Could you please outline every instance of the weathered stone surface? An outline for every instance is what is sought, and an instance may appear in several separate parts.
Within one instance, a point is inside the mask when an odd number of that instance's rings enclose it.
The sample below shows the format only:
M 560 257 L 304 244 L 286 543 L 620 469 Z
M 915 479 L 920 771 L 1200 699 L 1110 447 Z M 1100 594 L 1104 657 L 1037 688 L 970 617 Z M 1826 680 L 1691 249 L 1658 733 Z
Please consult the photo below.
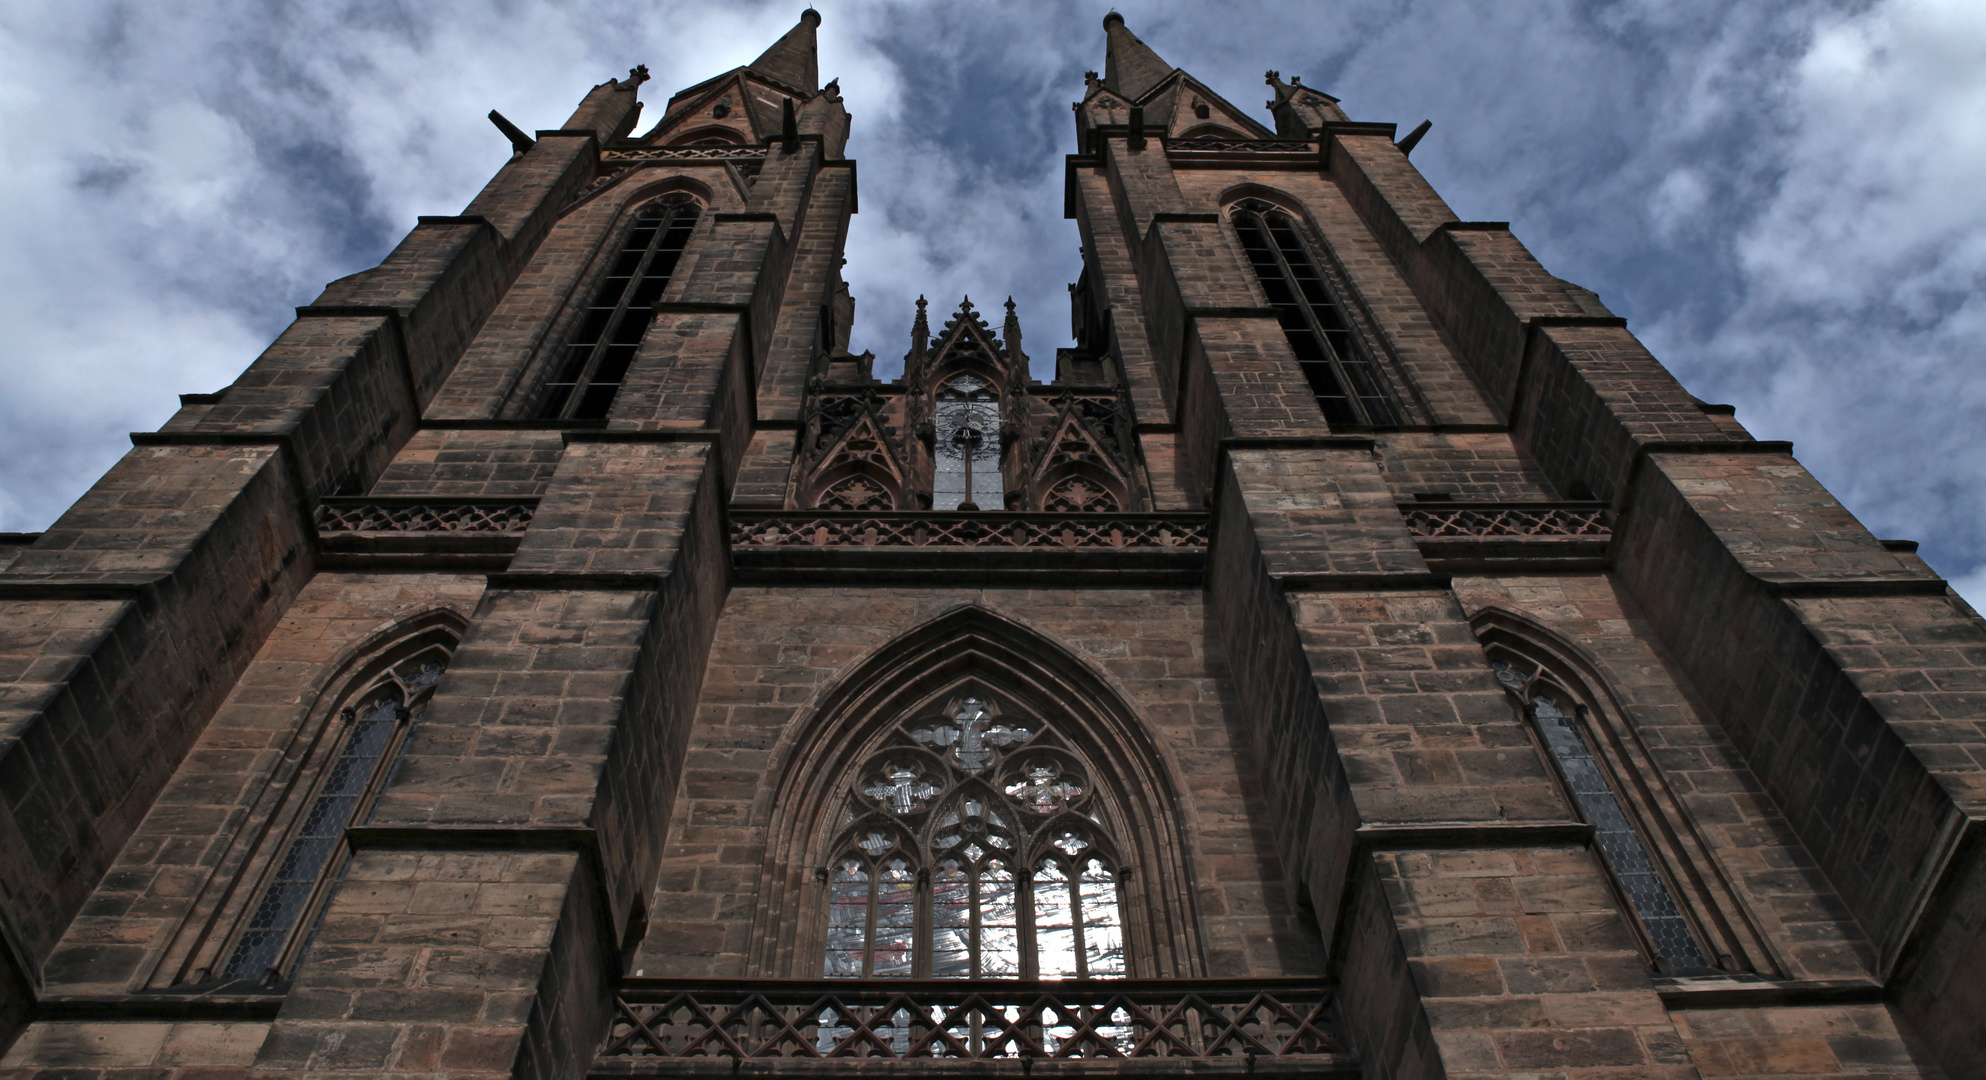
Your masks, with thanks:
M 1366 1076 L 1656 1080 L 1731 1076 L 1986 1076 L 1986 625 L 1908 549 L 1873 537 L 1790 454 L 1694 399 L 1592 294 L 1550 275 L 1501 223 L 1460 223 L 1379 125 L 1349 123 L 1326 97 L 1275 78 L 1277 137 L 1162 62 L 1112 15 L 1111 48 L 1143 50 L 1090 86 L 1065 192 L 1085 250 L 1067 382 L 1026 380 L 1018 313 L 996 332 L 963 308 L 937 336 L 921 321 L 906 384 L 875 384 L 846 353 L 841 255 L 857 192 L 839 97 L 784 82 L 810 69 L 813 13 L 766 60 L 682 93 L 647 140 L 630 140 L 639 75 L 596 85 L 567 124 L 516 155 L 460 218 L 426 218 L 379 267 L 336 282 L 223 394 L 197 396 L 42 535 L 0 537 L 0 1027 L 0 1078 L 582 1077 L 593 1064 L 621 978 L 811 979 L 822 972 L 835 836 L 894 789 L 858 772 L 884 747 L 921 767 L 972 769 L 930 733 L 886 741 L 971 689 L 1064 744 L 1002 736 L 1019 760 L 1085 769 L 1095 815 L 1053 816 L 1069 789 L 1020 772 L 997 781 L 1040 798 L 1009 846 L 1082 840 L 1114 871 L 1131 976 L 1335 981 L 1338 1034 Z M 1005 497 L 1026 503 L 1027 450 L 1046 440 L 1070 475 L 1212 538 L 1189 553 L 1108 547 L 1131 527 L 1019 529 L 1019 512 L 951 547 L 918 546 L 935 470 L 934 383 L 966 371 L 1000 381 Z M 698 201 L 698 221 L 604 415 L 580 423 L 535 419 L 540 388 L 602 293 L 634 214 L 658 196 Z M 1277 209 L 1400 409 L 1397 427 L 1335 431 L 1302 364 L 1304 315 L 1254 269 L 1226 212 L 1243 198 Z M 764 549 L 826 558 L 733 560 L 730 522 L 833 518 L 828 471 L 865 454 L 898 470 L 899 503 L 846 516 L 889 528 L 797 526 Z M 420 534 L 316 540 L 316 500 L 353 496 L 424 506 Z M 825 405 L 837 400 L 878 428 L 847 458 L 826 457 Z M 1484 521 L 1575 513 L 1592 528 L 1575 549 Z M 860 839 L 931 873 L 908 809 Z M 502 530 L 447 511 L 482 499 L 520 508 Z M 1053 426 L 1087 394 L 1112 434 Z M 274 970 L 220 982 L 232 955 Z

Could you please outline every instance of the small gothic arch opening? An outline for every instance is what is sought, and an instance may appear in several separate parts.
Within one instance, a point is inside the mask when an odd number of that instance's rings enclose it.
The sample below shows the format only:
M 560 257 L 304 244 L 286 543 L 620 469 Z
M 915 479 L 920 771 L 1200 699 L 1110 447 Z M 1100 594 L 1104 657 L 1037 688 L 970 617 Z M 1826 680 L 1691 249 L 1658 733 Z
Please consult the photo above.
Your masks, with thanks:
M 1655 971 L 1677 976 L 1776 971 L 1764 938 L 1750 918 L 1634 732 L 1624 707 L 1613 695 L 1599 667 L 1576 646 L 1523 616 L 1489 608 L 1473 620 L 1495 676 L 1510 696 L 1572 804 L 1594 830 L 1594 849 L 1615 891 L 1622 914 Z
M 453 613 L 432 613 L 403 623 L 361 650 L 318 698 L 306 723 L 317 730 L 271 813 L 267 829 L 229 890 L 234 896 L 216 912 L 226 932 L 215 935 L 190 959 L 187 982 L 280 981 L 288 978 L 311 945 L 351 855 L 345 829 L 366 822 L 451 659 L 461 635 L 461 622 Z
M 877 651 L 795 729 L 768 808 L 770 841 L 755 932 L 755 966 L 763 973 L 804 977 L 1189 977 L 1202 972 L 1180 800 L 1167 763 L 1140 723 L 1107 684 L 1057 645 L 976 607 L 946 616 Z

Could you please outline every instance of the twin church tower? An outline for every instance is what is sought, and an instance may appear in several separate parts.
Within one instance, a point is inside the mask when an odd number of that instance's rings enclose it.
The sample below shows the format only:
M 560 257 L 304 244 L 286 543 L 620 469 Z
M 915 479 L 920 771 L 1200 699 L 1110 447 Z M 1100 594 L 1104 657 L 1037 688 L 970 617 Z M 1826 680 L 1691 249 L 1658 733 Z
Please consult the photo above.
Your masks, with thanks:
M 633 138 L 645 68 L 595 87 L 561 128 L 528 134 L 495 115 L 516 153 L 460 216 L 428 217 L 378 266 L 335 282 L 227 389 L 193 395 L 45 532 L 0 543 L 0 1078 L 741 1076 L 1615 1078 L 1986 1076 L 1986 625 L 1902 542 L 1874 538 L 1790 456 L 1684 390 L 1592 293 L 1548 274 L 1501 223 L 1459 221 L 1418 173 L 1393 125 L 1348 120 L 1334 97 L 1271 72 L 1266 122 L 1163 60 L 1112 13 L 1104 72 L 1082 86 L 1064 203 L 1083 244 L 1069 347 L 1030 359 L 1016 312 L 919 301 L 900 380 L 847 349 L 854 305 L 839 268 L 857 185 L 838 86 L 819 86 L 812 10 L 756 62 L 677 93 L 647 135 Z

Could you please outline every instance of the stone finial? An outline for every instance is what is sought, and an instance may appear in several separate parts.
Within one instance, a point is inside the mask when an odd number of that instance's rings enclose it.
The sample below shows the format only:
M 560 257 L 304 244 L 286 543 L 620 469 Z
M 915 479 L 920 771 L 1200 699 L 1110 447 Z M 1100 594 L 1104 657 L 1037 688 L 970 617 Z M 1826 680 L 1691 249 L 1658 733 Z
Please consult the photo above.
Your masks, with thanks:
M 646 64 L 639 64 L 630 69 L 628 77 L 624 85 L 636 87 L 649 80 L 651 76 Z

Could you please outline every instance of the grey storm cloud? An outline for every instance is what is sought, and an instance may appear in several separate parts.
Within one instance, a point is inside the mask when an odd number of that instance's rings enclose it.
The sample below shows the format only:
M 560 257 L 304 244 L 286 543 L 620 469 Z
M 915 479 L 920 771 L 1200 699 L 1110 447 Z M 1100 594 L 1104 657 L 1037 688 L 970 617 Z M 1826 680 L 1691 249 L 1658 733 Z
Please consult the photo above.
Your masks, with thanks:
M 1463 218 L 1505 220 L 1554 273 L 1599 291 L 1700 398 L 1731 402 L 1758 437 L 1795 440 L 1800 458 L 1879 534 L 1922 539 L 1926 556 L 1973 598 L 1986 601 L 1986 199 L 1986 6 L 1967 0 L 1568 2 L 1434 3 L 1388 0 L 1199 3 L 1123 0 L 1118 7 L 1146 42 L 1244 108 L 1261 107 L 1267 67 L 1340 95 L 1354 118 L 1435 124 L 1414 160 Z M 42 529 L 126 449 L 125 432 L 157 427 L 182 393 L 225 386 L 327 281 L 375 263 L 421 215 L 455 213 L 509 155 L 483 114 L 495 107 L 526 128 L 557 126 L 590 85 L 646 62 L 651 119 L 669 92 L 749 60 L 796 20 L 801 4 L 496 0 L 132 3 L 15 0 L 0 11 L 0 488 L 0 529 Z M 1062 217 L 1062 156 L 1074 149 L 1070 104 L 1102 57 L 1101 4 L 822 0 L 821 74 L 841 77 L 862 185 L 845 268 L 859 305 L 853 345 L 898 366 L 917 294 L 947 313 L 968 293 L 983 312 L 1015 298 L 1033 356 L 1068 342 L 1066 283 L 1078 272 L 1077 233 Z

